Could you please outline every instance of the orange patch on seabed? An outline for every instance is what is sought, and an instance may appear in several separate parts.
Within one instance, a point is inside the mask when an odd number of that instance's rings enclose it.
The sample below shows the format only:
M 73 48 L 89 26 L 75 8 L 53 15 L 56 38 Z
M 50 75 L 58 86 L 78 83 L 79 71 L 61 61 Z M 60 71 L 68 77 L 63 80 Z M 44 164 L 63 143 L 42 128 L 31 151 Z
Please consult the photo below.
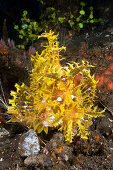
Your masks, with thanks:
M 106 89 L 110 90 L 113 90 L 113 82 L 111 82 L 108 84 L 108 88 Z
M 113 57 L 111 56 L 106 56 L 106 60 L 113 60 Z
M 109 82 L 109 79 L 105 77 L 104 78 L 104 82 Z
M 103 76 L 97 75 L 95 78 L 96 81 L 99 81 L 97 85 L 99 87 L 103 85 Z
M 104 72 L 107 76 L 108 75 L 112 74 L 111 69 L 110 71 L 109 69 Z
M 97 85 L 99 87 L 103 85 L 104 83 L 109 81 L 109 79 L 104 76 L 98 75 L 95 77 L 96 82 L 97 81 L 99 81 Z
M 113 71 L 113 62 L 109 67 L 110 70 Z

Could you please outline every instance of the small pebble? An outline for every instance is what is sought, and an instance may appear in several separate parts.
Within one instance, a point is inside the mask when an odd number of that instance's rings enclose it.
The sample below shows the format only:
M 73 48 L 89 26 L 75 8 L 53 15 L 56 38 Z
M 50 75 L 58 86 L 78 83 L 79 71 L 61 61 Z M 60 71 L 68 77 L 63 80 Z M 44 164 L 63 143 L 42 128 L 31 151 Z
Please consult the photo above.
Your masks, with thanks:
M 37 160 L 37 156 L 31 156 L 27 157 L 24 161 L 25 166 L 29 167 L 27 166 L 32 166 L 36 164 Z
M 9 135 L 9 132 L 4 128 L 0 128 L 0 138 L 1 138 L 6 135 Z

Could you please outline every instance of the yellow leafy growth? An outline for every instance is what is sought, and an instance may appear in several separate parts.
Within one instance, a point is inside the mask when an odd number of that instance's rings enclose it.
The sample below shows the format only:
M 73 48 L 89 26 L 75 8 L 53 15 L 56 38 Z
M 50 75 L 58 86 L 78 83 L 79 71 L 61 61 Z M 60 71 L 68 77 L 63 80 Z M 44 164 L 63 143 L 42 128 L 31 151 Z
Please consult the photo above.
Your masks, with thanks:
M 28 87 L 23 83 L 21 86 L 17 84 L 14 86 L 17 88 L 17 92 L 11 91 L 13 98 L 9 100 L 9 104 L 12 104 L 9 107 L 9 113 L 12 113 L 13 117 L 10 121 L 18 121 L 22 122 L 29 127 L 34 129 L 37 133 L 41 133 L 43 130 L 48 134 L 48 127 L 52 127 L 57 128 L 63 132 L 65 137 L 67 141 L 72 142 L 74 135 L 75 130 L 82 138 L 87 138 L 87 135 L 89 135 L 88 129 L 91 124 L 92 117 L 96 117 L 103 116 L 101 112 L 97 112 L 97 107 L 94 106 L 94 100 L 96 91 L 96 87 L 97 83 L 94 78 L 94 76 L 91 76 L 89 67 L 93 67 L 87 62 L 82 61 L 81 65 L 75 62 L 71 63 L 68 63 L 66 67 L 61 66 L 60 62 L 59 53 L 62 50 L 66 48 L 64 47 L 59 48 L 56 39 L 58 35 L 54 35 L 54 32 L 50 31 L 49 33 L 44 33 L 39 37 L 44 37 L 48 39 L 48 44 L 45 48 L 40 55 L 37 51 L 36 55 L 31 57 L 32 71 L 30 81 L 30 86 Z

